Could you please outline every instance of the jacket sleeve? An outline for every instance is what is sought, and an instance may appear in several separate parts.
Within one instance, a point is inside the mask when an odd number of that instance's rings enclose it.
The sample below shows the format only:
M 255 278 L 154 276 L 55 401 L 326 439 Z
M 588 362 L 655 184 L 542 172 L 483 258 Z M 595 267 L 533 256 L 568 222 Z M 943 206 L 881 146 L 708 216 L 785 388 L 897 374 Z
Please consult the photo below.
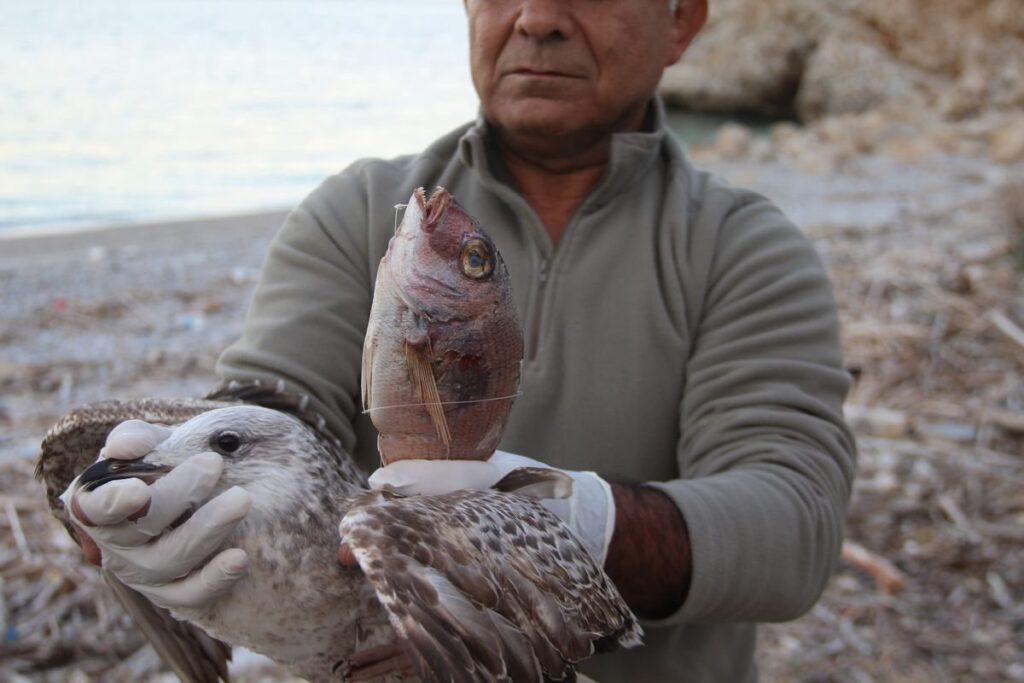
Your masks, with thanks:
M 844 516 L 854 474 L 855 445 L 842 416 L 842 404 L 850 383 L 841 361 L 836 308 L 827 275 L 811 244 L 770 202 L 754 194 L 721 188 L 711 191 L 695 219 L 689 257 L 703 260 L 689 266 L 704 273 L 703 284 L 687 293 L 695 331 L 679 412 L 678 480 L 650 483 L 667 493 L 680 508 L 689 530 L 693 562 L 691 585 L 687 599 L 677 613 L 659 623 L 790 620 L 807 611 L 820 596 L 841 548 Z
M 217 373 L 222 383 L 216 395 L 237 395 L 244 399 L 262 403 L 260 396 L 245 397 L 246 388 L 256 384 L 276 387 L 278 395 L 299 396 L 304 413 L 318 415 L 328 432 L 335 436 L 343 449 L 351 453 L 356 440 L 354 422 L 360 410 L 360 364 L 362 345 L 372 298 L 371 270 L 368 262 L 367 195 L 357 169 L 352 169 L 329 179 L 292 212 L 271 245 L 246 317 L 242 337 L 224 352 L 217 363 Z

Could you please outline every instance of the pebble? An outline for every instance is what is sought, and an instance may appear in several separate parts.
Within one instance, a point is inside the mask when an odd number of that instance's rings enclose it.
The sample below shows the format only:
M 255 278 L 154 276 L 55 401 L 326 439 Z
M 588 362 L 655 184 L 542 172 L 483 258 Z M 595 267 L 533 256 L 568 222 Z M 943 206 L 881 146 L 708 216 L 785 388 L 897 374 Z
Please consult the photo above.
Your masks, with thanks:
M 993 130 L 990 139 L 989 153 L 992 160 L 998 163 L 1008 164 L 1024 160 L 1024 115 L 1016 117 L 1006 124 Z
M 975 425 L 967 423 L 946 421 L 947 422 L 921 422 L 916 425 L 916 430 L 921 436 L 964 444 L 971 444 L 977 439 L 978 431 Z
M 718 130 L 714 143 L 714 148 L 723 159 L 733 160 L 745 157 L 751 149 L 752 139 L 752 133 L 748 127 L 735 123 L 727 123 Z

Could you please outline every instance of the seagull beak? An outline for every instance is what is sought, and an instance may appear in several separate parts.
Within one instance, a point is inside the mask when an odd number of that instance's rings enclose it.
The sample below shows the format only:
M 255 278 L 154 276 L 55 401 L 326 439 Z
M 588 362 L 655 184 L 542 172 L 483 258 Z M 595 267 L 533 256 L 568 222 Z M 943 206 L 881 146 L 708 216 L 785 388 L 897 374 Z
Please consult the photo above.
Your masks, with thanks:
M 129 461 L 113 459 L 104 459 L 93 464 L 82 473 L 79 478 L 79 485 L 83 490 L 91 491 L 109 482 L 122 479 L 138 478 L 149 484 L 168 472 L 172 469 L 167 466 L 155 465 L 138 460 Z

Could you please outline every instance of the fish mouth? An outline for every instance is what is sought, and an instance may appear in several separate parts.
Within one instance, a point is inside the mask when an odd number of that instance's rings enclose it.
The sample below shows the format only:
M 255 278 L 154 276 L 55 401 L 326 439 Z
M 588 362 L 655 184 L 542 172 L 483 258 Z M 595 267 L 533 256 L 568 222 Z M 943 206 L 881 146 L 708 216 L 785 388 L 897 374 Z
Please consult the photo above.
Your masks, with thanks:
M 112 481 L 133 478 L 138 478 L 149 484 L 170 471 L 171 467 L 147 463 L 140 460 L 127 461 L 108 458 L 97 462 L 86 469 L 79 477 L 79 486 L 86 491 L 91 491 L 103 485 Z
M 443 220 L 453 202 L 453 196 L 443 187 L 438 186 L 423 206 L 423 210 L 424 216 L 421 225 L 421 229 L 428 234 L 433 233 Z M 425 193 L 422 187 L 417 190 L 421 202 Z

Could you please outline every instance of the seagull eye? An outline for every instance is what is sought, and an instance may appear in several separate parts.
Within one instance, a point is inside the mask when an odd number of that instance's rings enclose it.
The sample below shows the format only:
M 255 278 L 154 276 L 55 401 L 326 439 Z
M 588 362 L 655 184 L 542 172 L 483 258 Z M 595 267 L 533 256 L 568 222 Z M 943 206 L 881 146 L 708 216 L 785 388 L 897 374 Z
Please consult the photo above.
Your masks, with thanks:
M 227 431 L 219 433 L 212 437 L 210 443 L 212 448 L 219 453 L 224 454 L 231 454 L 237 451 L 242 446 L 242 439 L 238 433 L 230 431 Z

